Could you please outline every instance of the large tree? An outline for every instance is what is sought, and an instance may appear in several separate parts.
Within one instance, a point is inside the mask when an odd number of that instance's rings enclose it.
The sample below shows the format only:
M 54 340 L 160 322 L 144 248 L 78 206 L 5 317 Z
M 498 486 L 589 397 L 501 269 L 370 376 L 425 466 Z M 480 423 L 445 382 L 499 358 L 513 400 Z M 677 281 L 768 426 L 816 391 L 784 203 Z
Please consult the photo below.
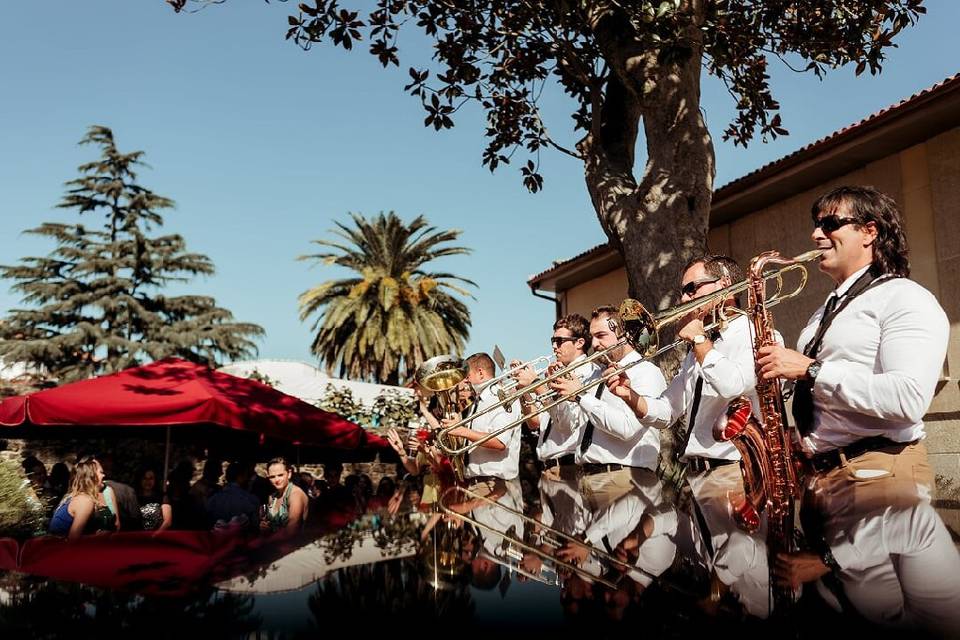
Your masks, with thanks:
M 469 292 L 454 283 L 475 284 L 471 281 L 450 273 L 424 270 L 427 263 L 444 256 L 470 253 L 468 249 L 447 244 L 459 238 L 459 230 L 438 231 L 420 215 L 408 224 L 392 212 L 369 219 L 353 213 L 353 228 L 337 222 L 333 232 L 340 240 L 314 240 L 315 244 L 337 250 L 303 256 L 299 259 L 346 267 L 358 274 L 353 277 L 326 281 L 300 295 L 301 320 L 320 313 L 313 325 L 316 334 L 310 349 L 326 363 L 328 371 L 338 369 L 339 375 L 391 384 L 396 384 L 410 376 L 422 361 L 436 355 L 451 353 L 461 354 L 469 333 L 470 321 L 467 306 L 449 292 L 470 296 Z
M 779 59 L 796 70 L 822 75 L 827 70 L 854 63 L 857 72 L 877 72 L 895 36 L 925 11 L 920 0 L 668 0 L 618 2 L 611 0 L 470 0 L 379 0 L 374 4 L 333 0 L 306 0 L 291 17 L 286 37 L 306 49 L 325 41 L 348 50 L 363 38 L 384 67 L 400 64 L 400 31 L 418 29 L 433 43 L 434 59 L 410 68 L 407 91 L 421 101 L 426 113 L 425 125 L 439 130 L 454 126 L 454 118 L 462 106 L 473 101 L 486 111 L 484 163 L 491 171 L 521 155 L 523 183 L 532 191 L 541 189 L 540 150 L 548 146 L 582 161 L 587 188 L 603 230 L 625 259 L 632 296 L 664 305 L 663 292 L 673 290 L 679 268 L 691 255 L 705 249 L 715 168 L 712 138 L 700 111 L 701 71 L 720 77 L 736 103 L 737 115 L 722 135 L 745 146 L 758 131 L 763 138 L 786 134 L 769 84 L 768 61 Z M 573 127 L 583 137 L 567 148 L 551 137 L 537 106 L 546 82 L 557 81 L 573 101 Z M 190 4 L 219 4 L 225 0 L 165 0 L 179 10 Z M 636 154 L 641 126 L 645 140 L 645 160 L 638 176 Z
M 109 128 L 93 125 L 80 143 L 99 146 L 100 158 L 79 166 L 80 176 L 67 183 L 68 189 L 58 207 L 76 211 L 82 223 L 45 223 L 26 232 L 50 239 L 57 244 L 48 256 L 23 258 L 19 265 L 0 267 L 0 276 L 14 281 L 13 289 L 22 294 L 25 307 L 11 310 L 0 326 L 0 356 L 9 362 L 23 362 L 61 383 L 119 370 L 173 355 L 214 366 L 221 357 L 238 358 L 257 352 L 252 338 L 263 334 L 263 329 L 255 324 L 234 322 L 231 312 L 218 306 L 212 297 L 197 295 L 165 295 L 167 285 L 189 282 L 194 276 L 214 274 L 214 266 L 207 256 L 189 252 L 181 235 L 151 235 L 152 228 L 163 225 L 162 210 L 174 207 L 174 202 L 138 184 L 136 171 L 143 163 L 143 152 L 120 153 Z

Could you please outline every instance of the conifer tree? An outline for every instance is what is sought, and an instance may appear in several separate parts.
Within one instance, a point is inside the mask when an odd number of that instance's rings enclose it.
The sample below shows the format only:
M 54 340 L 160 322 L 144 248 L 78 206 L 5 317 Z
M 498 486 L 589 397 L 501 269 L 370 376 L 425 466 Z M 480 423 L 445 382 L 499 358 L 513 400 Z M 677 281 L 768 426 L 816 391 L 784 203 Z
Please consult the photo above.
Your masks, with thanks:
M 80 176 L 66 183 L 67 191 L 58 207 L 76 211 L 81 221 L 76 224 L 47 222 L 25 232 L 54 240 L 56 248 L 45 257 L 26 257 L 16 266 L 0 266 L 0 276 L 14 281 L 13 290 L 22 294 L 23 307 L 11 310 L 0 328 L 0 356 L 8 362 L 23 362 L 61 383 L 116 371 L 173 355 L 213 366 L 219 358 L 246 358 L 257 351 L 253 339 L 264 331 L 256 324 L 234 322 L 232 312 L 217 306 L 213 297 L 198 295 L 164 295 L 167 285 L 190 282 L 197 275 L 213 275 L 214 267 L 208 256 L 188 252 L 182 235 L 151 235 L 163 222 L 161 212 L 174 206 L 173 201 L 139 185 L 136 171 L 144 164 L 142 151 L 121 154 L 108 127 L 92 126 L 80 143 L 99 146 L 102 157 L 79 167 Z

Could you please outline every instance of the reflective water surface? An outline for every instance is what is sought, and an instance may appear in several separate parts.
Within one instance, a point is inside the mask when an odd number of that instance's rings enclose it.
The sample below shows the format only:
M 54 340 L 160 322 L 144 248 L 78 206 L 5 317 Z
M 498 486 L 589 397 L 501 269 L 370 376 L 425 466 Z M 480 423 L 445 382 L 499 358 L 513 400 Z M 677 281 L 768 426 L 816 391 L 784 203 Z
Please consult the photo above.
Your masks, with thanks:
M 89 536 L 73 542 L 47 537 L 26 540 L 0 539 L 0 632 L 3 638 L 106 637 L 313 638 L 343 626 L 361 633 L 410 633 L 422 637 L 515 636 L 540 632 L 672 638 L 698 633 L 806 637 L 870 631 L 872 637 L 906 634 L 872 627 L 854 613 L 841 614 L 842 592 L 829 580 L 807 586 L 793 604 L 772 610 L 764 526 L 749 534 L 734 519 L 743 490 L 736 464 L 687 479 L 678 493 L 651 472 L 625 469 L 588 475 L 575 472 L 545 473 L 537 484 L 492 480 L 422 492 L 428 499 L 414 509 L 420 490 L 401 490 L 387 503 L 361 503 L 347 495 L 314 504 L 307 529 L 297 538 L 251 537 L 235 532 L 134 532 Z

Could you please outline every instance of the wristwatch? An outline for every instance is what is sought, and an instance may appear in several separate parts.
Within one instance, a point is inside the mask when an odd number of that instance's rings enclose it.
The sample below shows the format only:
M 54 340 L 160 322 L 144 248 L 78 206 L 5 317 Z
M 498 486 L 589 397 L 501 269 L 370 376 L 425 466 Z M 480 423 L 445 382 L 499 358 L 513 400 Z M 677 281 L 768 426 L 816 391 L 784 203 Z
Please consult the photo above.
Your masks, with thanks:
M 814 360 L 808 367 L 805 374 L 805 379 L 811 382 L 811 383 L 815 381 L 820 371 L 823 364 L 820 360 Z
M 693 337 L 691 341 L 693 345 L 700 345 L 706 342 L 708 338 L 706 334 L 702 333 Z
M 824 565 L 828 567 L 833 572 L 837 573 L 841 571 L 841 568 L 839 564 L 835 559 L 829 547 L 825 545 L 819 554 L 820 558 Z

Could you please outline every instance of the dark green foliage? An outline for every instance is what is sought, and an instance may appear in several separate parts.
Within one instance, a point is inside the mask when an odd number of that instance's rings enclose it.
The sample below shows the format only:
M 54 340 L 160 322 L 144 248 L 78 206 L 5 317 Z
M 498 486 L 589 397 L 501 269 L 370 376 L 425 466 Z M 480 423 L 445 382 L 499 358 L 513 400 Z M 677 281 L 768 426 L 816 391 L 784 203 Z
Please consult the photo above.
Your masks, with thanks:
M 438 231 L 420 215 L 407 225 L 392 212 L 369 219 L 353 213 L 354 229 L 340 223 L 333 232 L 347 243 L 315 239 L 317 245 L 334 248 L 339 252 L 300 256 L 304 260 L 315 260 L 327 265 L 335 264 L 356 271 L 359 277 L 326 281 L 300 295 L 301 320 L 322 311 L 312 327 L 318 331 L 310 349 L 326 363 L 328 371 L 338 369 L 339 375 L 395 385 L 410 376 L 422 361 L 439 354 L 461 353 L 469 332 L 470 322 L 467 306 L 447 291 L 469 296 L 468 292 L 452 283 L 457 281 L 473 285 L 472 281 L 451 274 L 424 271 L 426 263 L 443 256 L 469 253 L 469 249 L 446 245 L 460 236 L 458 230 Z
M 20 466 L 12 461 L 0 460 L 0 537 L 10 536 L 17 537 L 25 537 L 31 535 L 42 526 L 43 520 L 42 508 L 28 481 L 21 472 Z
M 45 223 L 26 232 L 51 239 L 57 247 L 45 257 L 25 257 L 18 266 L 0 266 L 0 276 L 14 281 L 13 289 L 21 294 L 24 307 L 12 310 L 0 328 L 0 355 L 7 360 L 28 363 L 42 373 L 63 383 L 120 370 L 173 355 L 213 366 L 219 357 L 241 358 L 256 352 L 253 338 L 264 334 L 261 326 L 233 321 L 233 315 L 208 296 L 192 295 L 166 296 L 163 292 L 168 285 L 189 282 L 194 276 L 214 274 L 214 266 L 207 256 L 187 252 L 185 240 L 179 235 L 150 235 L 151 230 L 164 224 L 160 211 L 174 207 L 174 202 L 138 184 L 136 171 L 142 164 L 143 152 L 119 153 L 110 129 L 94 125 L 80 143 L 99 146 L 102 157 L 79 167 L 81 176 L 67 183 L 68 190 L 58 207 L 77 211 L 84 223 Z
M 798 70 L 823 75 L 827 70 L 852 64 L 857 72 L 879 73 L 887 50 L 896 46 L 893 39 L 925 11 L 921 0 L 821 0 L 813 3 L 790 0 L 737 1 L 649 0 L 622 2 L 553 0 L 545 2 L 491 0 L 460 2 L 431 0 L 348 2 L 341 0 L 310 0 L 296 4 L 296 12 L 288 17 L 286 38 L 307 50 L 320 43 L 349 50 L 366 48 L 384 67 L 401 65 L 401 44 L 409 45 L 410 30 L 419 31 L 433 45 L 433 60 L 409 68 L 410 83 L 404 88 L 423 104 L 424 125 L 439 130 L 453 128 L 457 113 L 465 103 L 476 102 L 487 112 L 483 163 L 492 171 L 519 153 L 530 158 L 519 167 L 524 185 L 533 192 L 543 187 L 539 168 L 540 148 L 553 147 L 579 157 L 581 153 L 558 146 L 541 117 L 539 101 L 546 82 L 558 82 L 574 102 L 572 117 L 575 130 L 609 137 L 622 124 L 608 117 L 616 112 L 634 122 L 651 112 L 677 109 L 674 103 L 660 103 L 652 89 L 657 83 L 684 81 L 676 76 L 661 79 L 660 72 L 695 56 L 706 71 L 722 80 L 736 105 L 737 117 L 724 130 L 723 137 L 745 145 L 758 129 L 764 139 L 786 134 L 770 84 L 767 64 L 776 58 Z M 641 107 L 626 113 L 609 108 L 619 97 L 620 83 L 633 92 Z M 165 0 L 179 12 L 188 5 L 220 4 L 226 0 Z

